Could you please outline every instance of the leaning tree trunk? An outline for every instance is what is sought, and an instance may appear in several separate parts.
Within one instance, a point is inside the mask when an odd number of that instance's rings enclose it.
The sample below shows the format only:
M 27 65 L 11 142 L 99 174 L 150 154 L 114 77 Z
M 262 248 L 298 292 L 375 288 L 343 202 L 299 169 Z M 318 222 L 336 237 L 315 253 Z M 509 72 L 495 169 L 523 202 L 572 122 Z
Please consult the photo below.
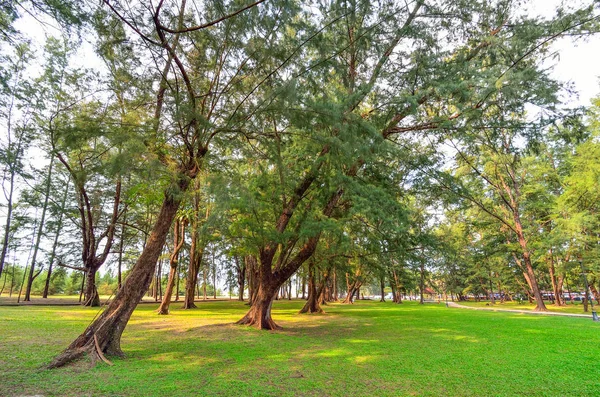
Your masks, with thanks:
M 360 287 L 362 283 L 355 281 L 348 289 L 348 293 L 343 303 L 348 304 L 353 304 L 355 295 L 360 292 Z
M 85 354 L 89 354 L 94 362 L 104 354 L 122 356 L 123 354 L 120 346 L 121 336 L 134 310 L 146 292 L 152 280 L 156 264 L 161 252 L 171 225 L 181 201 L 181 192 L 171 192 L 166 195 L 153 228 L 148 238 L 147 243 L 133 268 L 114 298 L 103 313 L 87 327 L 85 331 L 49 364 L 49 368 L 59 367 L 80 358 Z M 189 183 L 189 179 L 182 177 L 178 183 L 179 191 L 185 191 Z
M 544 303 L 543 298 L 536 279 L 530 257 L 529 251 L 524 251 L 523 255 L 527 273 L 529 277 L 531 284 L 532 290 L 536 304 L 535 311 L 548 311 Z
M 164 296 L 158 309 L 158 314 L 163 315 L 169 314 L 169 308 L 171 301 L 172 292 L 175 285 L 176 276 L 178 268 L 178 261 L 179 253 L 185 241 L 184 235 L 185 231 L 185 221 L 175 221 L 174 234 L 173 238 L 174 242 L 174 246 L 173 251 L 170 256 L 170 269 L 167 283 Z

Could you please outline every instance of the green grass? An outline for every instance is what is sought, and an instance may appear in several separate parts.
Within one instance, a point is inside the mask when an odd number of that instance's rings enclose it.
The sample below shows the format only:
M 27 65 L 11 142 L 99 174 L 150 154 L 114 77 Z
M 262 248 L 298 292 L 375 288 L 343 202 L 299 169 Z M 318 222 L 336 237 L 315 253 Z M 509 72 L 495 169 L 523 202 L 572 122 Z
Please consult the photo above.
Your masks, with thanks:
M 533 303 L 525 302 L 521 304 L 515 301 L 509 301 L 502 303 L 498 301 L 494 304 L 487 300 L 478 302 L 474 301 L 467 301 L 455 302 L 461 305 L 475 307 L 489 307 L 498 309 L 521 310 L 533 310 L 537 306 Z M 584 307 L 580 302 L 572 303 L 562 306 L 557 306 L 547 301 L 545 303 L 548 311 L 562 313 L 585 314 L 591 316 L 591 306 L 588 313 L 584 312 Z M 594 303 L 594 307 L 598 306 Z
M 303 302 L 275 302 L 273 312 L 283 331 L 267 332 L 230 324 L 242 316 L 247 307 L 237 302 L 200 303 L 199 309 L 186 311 L 175 308 L 170 316 L 154 315 L 155 304 L 140 305 L 124 334 L 123 346 L 127 359 L 115 359 L 113 368 L 102 364 L 90 369 L 87 360 L 59 370 L 47 370 L 42 367 L 81 332 L 96 314 L 94 309 L 75 307 L 0 307 L 0 396 L 42 395 L 53 396 L 385 396 L 421 395 L 428 396 L 600 396 L 600 371 L 597 361 L 600 356 L 600 325 L 587 319 L 451 309 L 435 304 L 426 305 L 359 302 L 350 306 L 335 304 L 326 307 L 327 315 L 296 315 Z

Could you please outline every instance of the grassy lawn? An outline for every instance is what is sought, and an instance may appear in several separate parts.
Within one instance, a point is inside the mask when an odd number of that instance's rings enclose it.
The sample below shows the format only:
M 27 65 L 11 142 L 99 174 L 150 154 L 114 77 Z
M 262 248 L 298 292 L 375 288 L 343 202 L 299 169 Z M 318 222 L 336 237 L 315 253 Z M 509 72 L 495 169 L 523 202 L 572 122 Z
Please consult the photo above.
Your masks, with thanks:
M 515 301 L 508 301 L 501 304 L 498 300 L 494 305 L 489 301 L 482 301 L 478 302 L 474 301 L 463 301 L 455 303 L 466 306 L 479 307 L 490 307 L 499 309 L 522 310 L 532 310 L 537 306 L 528 302 L 525 302 L 521 304 Z M 591 318 L 591 306 L 589 306 L 589 312 L 584 312 L 584 308 L 581 302 L 571 303 L 564 306 L 556 306 L 547 301 L 545 303 L 548 310 L 554 312 L 566 313 L 583 314 L 589 315 Z M 598 309 L 596 304 L 594 301 L 594 307 Z
M 95 309 L 65 306 L 0 307 L 0 396 L 40 395 L 49 396 L 299 396 L 392 396 L 413 395 L 436 396 L 600 396 L 600 370 L 597 361 L 600 356 L 600 325 L 587 319 L 451 309 L 435 304 L 426 305 L 361 302 L 348 306 L 338 304 L 326 306 L 327 315 L 296 315 L 303 302 L 275 302 L 273 311 L 276 321 L 286 329 L 278 332 L 266 332 L 230 324 L 242 316 L 247 307 L 233 301 L 201 303 L 198 309 L 187 311 L 175 309 L 170 316 L 156 316 L 156 304 L 143 304 L 136 310 L 124 335 L 123 346 L 128 358 L 114 361 L 113 367 L 102 364 L 90 369 L 87 361 L 69 367 L 50 371 L 41 367 L 78 335 L 97 313 Z

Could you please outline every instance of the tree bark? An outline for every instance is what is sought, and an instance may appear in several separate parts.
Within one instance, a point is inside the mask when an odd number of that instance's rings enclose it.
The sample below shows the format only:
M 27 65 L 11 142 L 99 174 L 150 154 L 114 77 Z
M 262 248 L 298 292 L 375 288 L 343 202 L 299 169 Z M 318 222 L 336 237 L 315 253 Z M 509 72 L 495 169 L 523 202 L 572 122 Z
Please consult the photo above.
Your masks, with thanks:
M 150 234 L 145 247 L 122 287 L 103 313 L 87 327 L 85 331 L 49 364 L 48 368 L 56 368 L 78 359 L 85 354 L 89 354 L 93 361 L 97 360 L 99 353 L 96 347 L 96 342 L 102 353 L 109 355 L 123 356 L 120 344 L 122 335 L 131 315 L 151 283 L 157 261 L 162 251 L 168 233 L 181 201 L 181 192 L 185 191 L 189 184 L 189 179 L 182 175 L 178 182 L 178 192 L 167 191 L 161 209 Z
M 238 300 L 240 301 L 244 301 L 244 293 L 246 277 L 246 265 L 244 261 L 240 261 L 238 256 L 234 257 L 236 268 L 237 273 L 238 291 L 239 289 Z
M 34 276 L 36 261 L 42 234 L 45 223 L 45 217 L 47 210 L 49 199 L 51 187 L 51 181 L 52 173 L 54 162 L 54 156 L 52 155 L 50 159 L 50 162 L 48 170 L 46 185 L 44 201 L 42 209 L 42 212 L 35 245 L 34 247 L 31 265 L 30 267 L 28 281 L 24 299 L 24 301 L 30 301 L 30 297 L 32 285 L 35 277 Z
M 321 294 L 324 283 L 317 288 L 317 286 L 314 261 L 310 261 L 308 268 L 309 269 L 308 282 L 308 298 L 303 307 L 299 313 L 323 313 L 323 309 L 321 308 L 319 299 Z
M 200 254 L 197 249 L 198 241 L 198 221 L 196 215 L 194 220 L 193 220 L 191 233 L 192 237 L 187 275 L 186 279 L 186 283 L 183 309 L 191 309 L 197 307 L 194 303 L 197 279 L 201 261 Z
M 254 298 L 250 309 L 245 316 L 235 324 L 254 326 L 259 329 L 272 330 L 282 329 L 272 320 L 271 311 L 272 303 L 278 291 L 278 287 L 275 283 L 263 282 L 259 284 L 258 289 Z
M 425 259 L 421 258 L 420 265 L 419 269 L 420 269 L 419 290 L 420 297 L 419 302 L 420 304 L 424 304 L 424 281 L 425 283 L 424 276 L 424 271 L 425 273 L 424 264 L 424 260 Z
M 246 255 L 244 258 L 245 264 L 248 274 L 248 283 L 249 295 L 248 304 L 252 306 L 252 302 L 255 300 L 258 290 L 258 279 L 259 273 L 258 264 L 255 255 Z
M 127 206 L 125 206 L 123 213 L 123 221 L 121 226 L 121 230 L 119 242 L 118 262 L 117 269 L 117 279 L 118 289 L 120 289 L 122 285 L 122 261 L 124 244 L 125 236 L 125 224 L 127 220 Z
M 173 252 L 171 254 L 169 259 L 170 269 L 164 296 L 158 309 L 158 314 L 163 315 L 169 314 L 169 307 L 171 302 L 171 298 L 176 279 L 176 275 L 178 268 L 178 263 L 179 253 L 184 244 L 185 238 L 184 236 L 186 223 L 185 220 L 179 221 L 175 221 L 173 242 L 174 246 Z
M 564 302 L 562 297 L 562 293 L 561 289 L 557 280 L 555 268 L 554 263 L 554 257 L 552 249 L 550 249 L 549 254 L 549 274 L 551 281 L 552 286 L 555 300 L 554 301 L 556 306 L 564 306 Z
M 85 306 L 96 307 L 100 306 L 100 300 L 96 285 L 96 275 L 98 268 L 94 266 L 88 268 L 85 274 L 85 281 L 84 298 L 83 305 Z
M 63 221 L 63 213 L 65 208 L 66 202 L 68 195 L 70 179 L 67 179 L 65 190 L 61 203 L 60 211 L 58 216 L 58 220 L 56 232 L 49 260 L 49 267 L 47 275 L 44 289 L 43 294 L 43 298 L 47 298 L 50 283 L 50 279 L 52 274 L 53 265 L 58 245 L 58 240 L 60 235 L 62 231 Z

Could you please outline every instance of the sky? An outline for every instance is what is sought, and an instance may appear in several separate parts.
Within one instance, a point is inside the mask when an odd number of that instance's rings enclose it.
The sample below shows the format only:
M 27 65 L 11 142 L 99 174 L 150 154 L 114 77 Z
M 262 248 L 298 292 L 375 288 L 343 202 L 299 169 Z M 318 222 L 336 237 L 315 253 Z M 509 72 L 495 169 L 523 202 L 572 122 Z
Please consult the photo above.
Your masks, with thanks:
M 590 105 L 590 100 L 600 94 L 600 34 L 584 39 L 574 41 L 571 37 L 560 38 L 554 41 L 550 48 L 559 55 L 556 59 L 550 60 L 543 66 L 552 67 L 551 76 L 561 81 L 572 83 L 578 96 L 563 99 L 570 104 L 584 106 Z M 527 15 L 548 18 L 552 17 L 563 0 L 533 0 L 524 2 L 523 12 Z M 575 10 L 591 3 L 590 1 L 578 0 L 568 0 L 567 4 Z

